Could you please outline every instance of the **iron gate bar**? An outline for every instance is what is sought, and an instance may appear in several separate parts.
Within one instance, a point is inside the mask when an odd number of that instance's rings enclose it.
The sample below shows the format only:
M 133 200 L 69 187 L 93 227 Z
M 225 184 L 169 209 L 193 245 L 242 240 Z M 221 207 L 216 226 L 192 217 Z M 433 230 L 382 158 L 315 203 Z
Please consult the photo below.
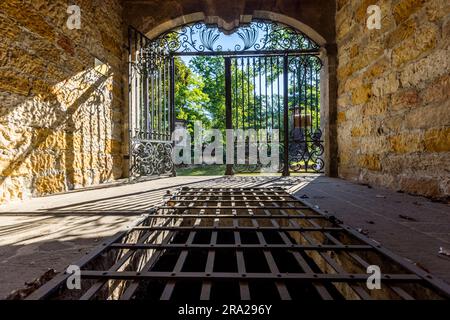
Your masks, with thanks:
M 382 274 L 383 293 L 403 299 L 450 297 L 450 286 L 412 265 L 359 233 L 315 208 L 305 201 L 289 194 L 282 189 L 239 188 L 248 197 L 260 197 L 273 203 L 272 207 L 253 207 L 247 204 L 240 209 L 232 208 L 240 214 L 222 216 L 223 212 L 219 193 L 225 191 L 236 192 L 236 189 L 213 188 L 181 189 L 167 203 L 183 203 L 190 200 L 176 200 L 187 194 L 195 201 L 206 192 L 210 192 L 205 202 L 217 201 L 218 206 L 209 207 L 207 202 L 203 207 L 187 209 L 199 212 L 182 216 L 169 213 L 178 211 L 177 207 L 160 206 L 154 209 L 133 227 L 106 241 L 77 263 L 82 269 L 81 278 L 97 280 L 81 294 L 80 299 L 94 299 L 103 289 L 113 291 L 122 281 L 126 281 L 119 299 L 133 299 L 146 280 L 156 280 L 165 282 L 159 299 L 172 299 L 180 281 L 201 281 L 198 299 L 205 300 L 215 299 L 213 293 L 218 283 L 238 281 L 239 295 L 242 300 L 255 299 L 254 285 L 272 284 L 278 298 L 283 300 L 298 299 L 293 290 L 311 287 L 321 299 L 350 298 L 373 299 L 365 285 L 368 276 L 364 269 L 371 264 L 367 252 L 385 259 L 387 272 Z M 56 292 L 64 291 L 64 283 L 69 275 L 61 274 L 30 295 L 29 299 L 49 298 Z M 102 270 L 87 270 L 83 266 L 98 260 L 104 252 L 124 252 L 112 266 Z M 230 249 L 235 255 L 236 268 L 233 272 L 217 270 L 217 258 Z M 195 252 L 205 253 L 207 260 L 199 265 L 203 271 L 184 270 L 188 259 Z M 176 263 L 169 271 L 153 270 L 154 266 L 169 252 L 176 257 Z M 145 258 L 142 267 L 135 271 L 125 269 L 119 271 L 131 257 Z M 303 212 L 291 202 L 287 209 L 281 209 L 284 202 L 276 199 L 281 194 L 296 200 L 310 211 Z M 248 265 L 252 260 L 248 255 L 253 252 L 262 254 L 267 271 L 257 263 L 257 268 Z M 232 233 L 232 243 L 218 241 L 225 230 Z M 289 265 L 277 258 L 279 253 L 291 255 L 294 259 Z M 206 231 L 212 235 L 207 242 L 197 243 L 196 237 L 202 235 Z M 256 243 L 249 243 L 242 236 L 256 234 Z M 353 272 L 349 272 L 341 263 L 352 261 Z M 186 241 L 177 242 L 176 237 L 187 233 Z M 255 208 L 264 212 L 266 219 L 261 219 L 262 214 L 255 214 Z M 278 234 L 280 239 L 274 242 L 270 232 Z M 307 218 L 311 212 L 314 216 L 321 215 L 322 219 Z M 136 232 L 140 232 L 136 241 L 129 238 Z M 232 226 L 222 226 L 221 222 L 232 221 Z M 212 220 L 214 225 L 205 228 L 204 223 Z M 154 253 L 150 257 L 141 254 L 150 250 Z M 246 221 L 251 221 L 251 226 L 241 224 Z M 334 258 L 331 253 L 339 255 L 339 261 Z M 208 214 L 207 210 L 212 210 L 217 214 Z M 326 264 L 318 269 L 318 262 Z M 151 224 L 147 228 L 141 224 Z M 291 287 L 293 283 L 302 284 Z M 320 257 L 321 261 L 311 258 Z M 325 227 L 318 222 L 326 223 Z M 167 226 L 171 223 L 177 226 Z M 198 190 L 197 197 L 193 196 Z
M 180 205 L 178 206 L 163 206 L 159 208 L 162 209 L 179 209 L 177 210 L 185 209 L 183 210 L 190 209 L 226 209 L 224 210 L 231 209 L 245 209 L 248 207 L 240 205 L 224 206 L 210 206 L 206 207 L 200 206 L 192 206 Z M 250 206 L 250 208 L 257 209 L 291 209 L 294 207 L 284 206 Z M 293 208 L 300 209 L 309 209 L 306 207 L 295 207 Z
M 249 57 L 249 58 L 281 56 L 286 54 L 290 56 L 320 56 L 320 51 L 313 49 L 311 50 L 293 50 L 289 51 L 283 50 L 270 50 L 252 51 L 238 52 L 228 51 L 206 52 L 187 52 L 171 53 L 170 55 L 174 57 L 205 56 L 215 56 L 230 57 L 234 58 L 239 57 Z
M 256 202 L 261 203 L 273 202 L 274 200 L 257 199 L 253 200 L 249 199 L 238 200 L 224 199 L 220 199 L 221 202 L 247 202 L 252 203 Z M 197 200 L 185 199 L 181 199 L 178 201 L 183 202 L 197 203 L 212 202 L 217 202 L 217 200 L 209 200 L 201 199 Z M 279 200 L 278 199 L 275 201 L 283 203 L 289 203 L 293 202 L 295 203 L 299 201 L 295 200 L 283 199 Z M 241 196 L 244 197 L 248 197 L 246 196 Z M 304 207 L 302 208 L 306 208 L 308 207 Z
M 203 218 L 213 218 L 211 219 L 218 218 L 216 214 L 196 214 L 174 213 L 168 214 L 158 214 L 152 215 L 152 218 L 180 219 Z M 273 219 L 329 219 L 329 217 L 320 215 L 297 216 L 293 215 L 271 215 L 270 218 Z M 268 219 L 268 215 L 260 215 L 256 214 L 250 215 L 245 215 L 239 214 L 238 217 L 241 219 Z M 220 214 L 220 219 L 233 219 L 237 217 L 233 214 Z M 222 209 L 221 205 L 220 207 L 215 207 Z M 206 207 L 208 209 L 212 207 Z M 172 209 L 174 207 L 169 207 Z
M 289 245 L 260 243 L 261 244 L 243 244 L 237 245 L 238 248 L 243 249 L 261 249 L 262 247 L 266 249 L 281 249 L 307 251 L 309 250 L 314 251 L 345 250 L 361 250 L 365 251 L 373 249 L 372 247 L 367 245 L 297 245 L 293 244 Z M 112 248 L 116 248 L 133 250 L 148 249 L 164 250 L 167 249 L 180 249 L 184 250 L 188 247 L 191 249 L 198 249 L 219 250 L 236 248 L 236 245 L 232 244 L 217 244 L 213 245 L 209 244 L 124 244 L 116 243 L 109 246 Z M 258 229 L 257 233 L 261 236 L 261 232 L 265 229 Z M 217 232 L 216 228 L 213 229 Z
M 209 227 L 205 226 L 173 226 L 175 227 L 167 226 L 150 226 L 136 227 L 132 230 L 168 230 L 187 231 L 191 231 L 193 230 L 198 231 L 230 231 L 300 231 L 304 232 L 325 231 L 341 231 L 345 229 L 338 227 L 309 227 L 298 227 L 294 226 L 290 227 L 244 227 L 235 225 L 237 226 L 225 227 L 227 226 L 213 226 Z M 235 218 L 240 218 L 237 214 Z
M 305 281 L 309 280 L 329 282 L 362 282 L 367 283 L 368 274 L 335 274 L 313 273 L 281 273 L 277 274 L 267 273 L 262 273 L 236 272 L 237 273 L 215 272 L 210 274 L 203 272 L 186 272 L 176 271 L 181 269 L 186 259 L 187 254 L 181 256 L 174 271 L 167 272 L 157 271 L 147 271 L 143 272 L 127 271 L 105 271 L 81 270 L 81 277 L 88 279 L 118 279 L 127 280 L 148 279 L 169 280 L 169 284 L 167 285 L 163 296 L 169 296 L 169 291 L 173 290 L 175 283 L 175 279 L 206 280 L 215 279 L 219 280 L 238 279 L 242 279 L 239 281 L 258 280 L 280 280 L 285 279 L 291 281 Z M 380 279 L 384 282 L 406 282 L 422 280 L 420 276 L 411 274 L 381 274 Z M 243 265 L 244 258 L 242 258 L 238 261 Z M 236 251 L 241 251 L 241 248 Z

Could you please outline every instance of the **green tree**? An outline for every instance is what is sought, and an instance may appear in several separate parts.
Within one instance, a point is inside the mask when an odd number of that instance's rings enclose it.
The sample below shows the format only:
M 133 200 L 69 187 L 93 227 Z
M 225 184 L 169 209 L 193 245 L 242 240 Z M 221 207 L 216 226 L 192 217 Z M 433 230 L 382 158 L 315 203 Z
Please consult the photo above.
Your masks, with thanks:
M 205 111 L 209 114 L 212 127 L 219 129 L 225 129 L 225 76 L 224 61 L 223 57 L 216 57 L 196 56 L 190 61 L 189 65 L 193 72 L 197 74 L 202 80 L 204 85 L 203 88 L 203 93 L 207 95 L 208 100 L 205 104 Z
M 203 112 L 208 108 L 206 107 L 210 101 L 209 95 L 205 93 L 205 85 L 203 81 L 203 78 L 194 73 L 180 58 L 175 58 L 176 77 L 175 84 L 175 99 L 176 115 L 178 119 L 186 120 L 188 130 L 192 135 L 193 131 L 194 121 L 202 121 L 205 127 L 211 127 L 211 118 L 208 113 Z

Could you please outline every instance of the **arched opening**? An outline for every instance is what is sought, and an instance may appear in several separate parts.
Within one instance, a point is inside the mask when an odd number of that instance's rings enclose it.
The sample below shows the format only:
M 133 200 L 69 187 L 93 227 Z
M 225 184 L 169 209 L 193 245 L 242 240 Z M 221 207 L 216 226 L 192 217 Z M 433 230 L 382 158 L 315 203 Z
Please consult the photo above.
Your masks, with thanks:
M 206 22 L 192 22 L 161 33 L 162 29 L 178 23 L 202 18 L 200 13 L 164 24 L 150 33 L 160 34 L 152 39 L 130 27 L 130 134 L 131 176 L 143 176 L 175 173 L 172 134 L 177 126 L 184 125 L 193 139 L 189 138 L 190 151 L 185 148 L 179 152 L 180 145 L 175 144 L 175 153 L 182 158 L 185 165 L 188 157 L 191 164 L 211 163 L 201 158 L 205 156 L 206 144 L 219 141 L 221 146 L 215 145 L 210 151 L 215 164 L 222 164 L 227 174 L 247 172 L 258 173 L 269 171 L 285 175 L 308 172 L 323 173 L 325 165 L 321 115 L 324 101 L 320 93 L 321 89 L 323 38 L 316 34 L 319 44 L 301 31 L 284 24 L 265 19 L 254 19 L 233 28 L 220 22 L 220 18 L 203 17 Z M 210 131 L 199 136 L 209 136 L 198 146 L 194 132 L 195 120 L 202 120 L 202 127 Z M 282 16 L 270 15 L 266 12 L 255 12 L 261 16 L 282 21 Z M 262 157 L 270 158 L 269 164 L 263 161 Z M 195 150 L 200 148 L 200 161 Z M 193 155 L 185 158 L 186 151 Z M 262 149 L 267 153 L 263 157 Z

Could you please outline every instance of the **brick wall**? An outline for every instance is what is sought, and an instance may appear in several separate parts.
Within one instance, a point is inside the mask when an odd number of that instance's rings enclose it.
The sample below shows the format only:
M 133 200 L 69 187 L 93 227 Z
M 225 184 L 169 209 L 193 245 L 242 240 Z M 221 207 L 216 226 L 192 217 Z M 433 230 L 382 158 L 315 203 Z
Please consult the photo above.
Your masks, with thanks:
M 446 0 L 338 0 L 336 21 L 338 52 L 338 120 L 339 172 L 341 177 L 371 184 L 385 186 L 395 190 L 434 197 L 448 196 L 450 192 L 450 45 L 450 2 Z M 370 30 L 366 29 L 367 7 L 371 4 L 378 4 L 382 10 L 382 30 Z
M 0 203 L 21 198 L 59 192 L 113 180 L 122 177 L 122 160 L 121 149 L 123 98 L 122 72 L 124 68 L 122 58 L 124 41 L 123 37 L 122 10 L 119 0 L 95 1 L 91 0 L 75 1 L 82 9 L 81 30 L 70 30 L 66 27 L 68 0 L 7 0 L 0 3 Z

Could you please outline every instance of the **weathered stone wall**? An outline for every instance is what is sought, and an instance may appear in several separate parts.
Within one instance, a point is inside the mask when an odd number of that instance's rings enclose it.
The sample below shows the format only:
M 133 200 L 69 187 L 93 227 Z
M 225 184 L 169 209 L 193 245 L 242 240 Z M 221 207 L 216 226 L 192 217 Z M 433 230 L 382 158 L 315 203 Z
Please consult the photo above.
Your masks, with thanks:
M 385 186 L 395 190 L 435 197 L 449 196 L 450 190 L 450 74 L 450 2 L 446 0 L 338 0 L 336 21 L 338 52 L 338 119 L 339 173 L 342 177 L 366 183 Z M 366 29 L 367 7 L 371 4 L 378 4 L 382 10 L 382 30 L 370 30 Z
M 68 17 L 67 8 L 71 1 L 61 0 L 7 0 L 0 3 L 0 203 L 15 199 L 64 191 L 117 179 L 122 176 L 121 144 L 123 112 L 123 37 L 122 9 L 120 0 L 95 1 L 91 0 L 79 0 L 75 3 L 81 7 L 81 30 L 69 30 L 66 24 Z

